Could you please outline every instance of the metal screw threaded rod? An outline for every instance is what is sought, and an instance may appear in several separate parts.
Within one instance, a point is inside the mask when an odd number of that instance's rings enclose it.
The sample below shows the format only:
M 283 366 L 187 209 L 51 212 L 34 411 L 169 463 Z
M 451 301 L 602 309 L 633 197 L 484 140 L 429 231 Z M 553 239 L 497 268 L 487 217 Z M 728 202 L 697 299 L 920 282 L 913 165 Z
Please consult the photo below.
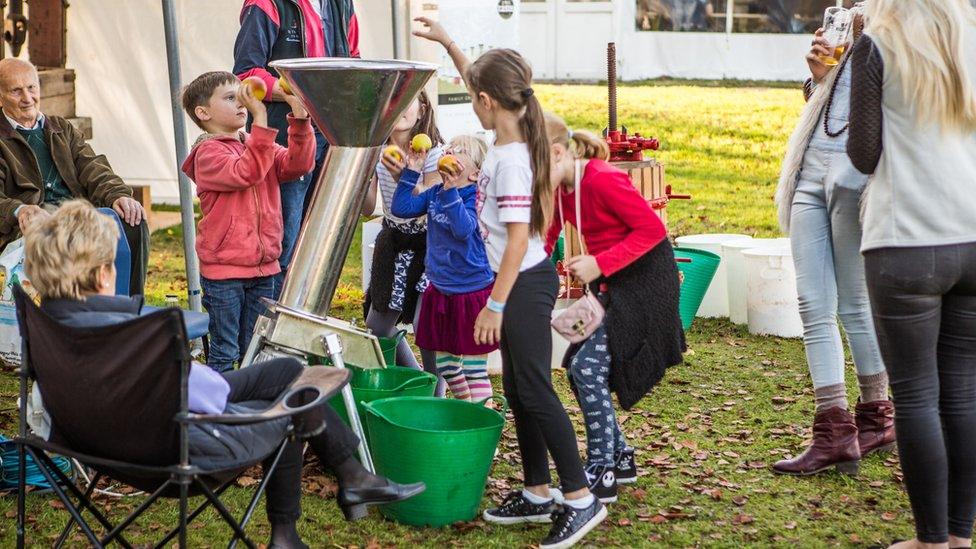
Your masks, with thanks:
M 615 42 L 609 42 L 607 48 L 607 63 L 608 85 L 608 98 L 609 112 L 608 129 L 612 132 L 617 130 L 617 83 Z

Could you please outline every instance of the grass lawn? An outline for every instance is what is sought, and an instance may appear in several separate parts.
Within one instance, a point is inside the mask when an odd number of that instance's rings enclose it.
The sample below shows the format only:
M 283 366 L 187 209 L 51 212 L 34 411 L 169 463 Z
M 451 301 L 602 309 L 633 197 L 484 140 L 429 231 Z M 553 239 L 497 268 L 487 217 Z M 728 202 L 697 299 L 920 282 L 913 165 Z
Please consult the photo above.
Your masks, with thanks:
M 810 435 L 813 399 L 800 341 L 755 337 L 727 322 L 698 320 L 687 335 L 691 349 L 684 364 L 671 370 L 660 386 L 634 409 L 620 415 L 625 432 L 637 450 L 642 475 L 638 484 L 621 488 L 620 502 L 612 505 L 609 520 L 585 540 L 592 547 L 862 546 L 912 536 L 912 520 L 896 459 L 880 455 L 866 459 L 856 479 L 832 473 L 805 479 L 775 477 L 767 467 L 772 461 L 798 452 L 801 442 Z M 699 87 L 671 85 L 650 87 L 627 86 L 619 90 L 620 120 L 632 130 L 661 138 L 663 151 L 659 153 L 676 192 L 693 194 L 693 202 L 673 202 L 669 210 L 671 233 L 740 232 L 769 237 L 777 233 L 772 197 L 779 164 L 788 135 L 802 102 L 798 89 Z M 440 529 L 417 529 L 382 520 L 378 516 L 356 523 L 344 523 L 333 500 L 333 481 L 314 468 L 306 473 L 302 534 L 312 547 L 384 547 L 388 546 L 529 547 L 546 534 L 546 526 L 503 528 L 476 521 Z M 543 104 L 564 116 L 573 128 L 601 129 L 605 122 L 605 92 L 601 86 L 537 86 Z M 185 294 L 179 228 L 154 235 L 149 300 L 160 303 L 166 293 Z M 509 421 L 491 475 L 484 506 L 520 482 L 515 434 Z M 350 255 L 332 312 L 338 317 L 362 319 L 358 236 Z M 49 544 L 62 524 L 54 497 L 40 496 L 29 499 L 32 545 Z M 15 430 L 14 402 L 17 384 L 11 371 L 0 374 L 0 408 L 9 409 L 0 419 L 0 430 L 11 435 Z M 147 543 L 175 518 L 175 505 L 167 504 L 142 521 L 134 541 Z M 212 514 L 192 529 L 193 546 L 221 546 L 228 537 Z M 0 545 L 10 546 L 14 539 L 14 499 L 0 499 Z M 556 387 L 571 413 L 583 441 L 581 418 L 561 372 L 555 372 Z M 111 515 L 119 516 L 139 503 L 139 498 L 111 501 Z M 269 530 L 261 512 L 249 530 L 263 541 Z M 230 500 L 242 510 L 247 496 L 245 489 L 234 488 Z M 849 375 L 851 395 L 857 394 L 853 375 Z

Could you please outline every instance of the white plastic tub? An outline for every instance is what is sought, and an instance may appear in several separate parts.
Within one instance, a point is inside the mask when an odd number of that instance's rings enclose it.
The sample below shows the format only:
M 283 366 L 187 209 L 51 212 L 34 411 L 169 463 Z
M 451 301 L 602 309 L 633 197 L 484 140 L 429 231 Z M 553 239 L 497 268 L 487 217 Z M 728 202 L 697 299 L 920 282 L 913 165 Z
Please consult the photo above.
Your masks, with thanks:
M 747 283 L 745 259 L 741 252 L 748 249 L 777 247 L 789 249 L 790 245 L 789 238 L 765 238 L 759 239 L 730 241 L 723 244 L 723 256 L 726 266 L 726 270 L 728 289 L 729 319 L 736 324 L 747 324 L 748 320 L 747 311 Z
M 795 338 L 802 337 L 803 329 L 799 309 L 795 278 L 795 270 L 791 252 L 788 248 L 772 247 L 745 250 L 741 253 L 745 257 L 747 282 L 747 311 L 749 332 L 753 334 Z
M 679 246 L 704 250 L 717 254 L 721 257 L 718 268 L 698 310 L 696 317 L 729 317 L 728 286 L 726 271 L 726 260 L 723 254 L 723 245 L 728 242 L 739 241 L 751 241 L 752 237 L 741 234 L 701 234 L 699 235 L 690 235 L 677 238 L 676 242 Z

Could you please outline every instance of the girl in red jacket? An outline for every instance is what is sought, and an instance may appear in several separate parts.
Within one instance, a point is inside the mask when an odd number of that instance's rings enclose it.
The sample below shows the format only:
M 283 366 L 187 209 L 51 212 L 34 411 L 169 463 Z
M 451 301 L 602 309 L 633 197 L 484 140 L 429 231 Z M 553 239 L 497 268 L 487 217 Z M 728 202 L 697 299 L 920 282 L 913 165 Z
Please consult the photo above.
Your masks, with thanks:
M 246 351 L 257 318 L 263 310 L 262 297 L 273 298 L 273 276 L 280 272 L 279 258 L 282 248 L 283 225 L 279 184 L 296 179 L 312 169 L 315 153 L 315 139 L 307 113 L 296 96 L 287 96 L 293 112 L 288 117 L 288 148 L 275 143 L 278 130 L 269 128 L 266 108 L 236 76 L 227 72 L 210 72 L 202 75 L 189 84 L 183 93 L 183 106 L 187 113 L 206 133 L 200 136 L 181 168 L 196 184 L 203 216 L 199 223 L 196 250 L 199 257 L 204 306 L 210 316 L 208 365 L 219 372 L 230 370 Z M 244 131 L 249 111 L 253 120 L 250 134 Z
M 576 227 L 584 242 L 583 254 L 565 260 L 566 271 L 592 288 L 608 311 L 603 324 L 587 340 L 570 348 L 566 357 L 570 380 L 584 416 L 587 439 L 587 475 L 591 492 L 605 502 L 617 501 L 617 484 L 637 481 L 633 448 L 628 446 L 615 416 L 610 391 L 616 392 L 622 407 L 629 408 L 658 382 L 665 368 L 680 362 L 685 341 L 678 314 L 678 275 L 666 228 L 641 194 L 634 187 L 628 175 L 607 163 L 609 150 L 605 141 L 586 132 L 569 130 L 559 117 L 546 113 L 547 132 L 552 144 L 550 177 L 555 189 L 555 213 L 547 237 L 547 248 L 550 253 L 566 221 Z M 576 193 L 580 191 L 580 222 L 577 226 Z

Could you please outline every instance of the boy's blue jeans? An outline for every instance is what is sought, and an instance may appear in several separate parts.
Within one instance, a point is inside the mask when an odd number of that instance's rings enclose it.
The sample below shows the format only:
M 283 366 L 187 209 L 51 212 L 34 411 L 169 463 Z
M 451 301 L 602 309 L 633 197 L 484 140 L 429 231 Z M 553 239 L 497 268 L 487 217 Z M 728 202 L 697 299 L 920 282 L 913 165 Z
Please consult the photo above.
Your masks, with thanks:
M 214 280 L 200 278 L 203 294 L 202 300 L 210 318 L 209 327 L 209 338 L 210 346 L 207 365 L 218 372 L 231 371 L 235 362 L 239 361 L 247 350 L 257 318 L 266 309 L 261 301 L 261 297 L 272 298 L 274 290 L 274 276 L 261 277 L 245 279 Z

